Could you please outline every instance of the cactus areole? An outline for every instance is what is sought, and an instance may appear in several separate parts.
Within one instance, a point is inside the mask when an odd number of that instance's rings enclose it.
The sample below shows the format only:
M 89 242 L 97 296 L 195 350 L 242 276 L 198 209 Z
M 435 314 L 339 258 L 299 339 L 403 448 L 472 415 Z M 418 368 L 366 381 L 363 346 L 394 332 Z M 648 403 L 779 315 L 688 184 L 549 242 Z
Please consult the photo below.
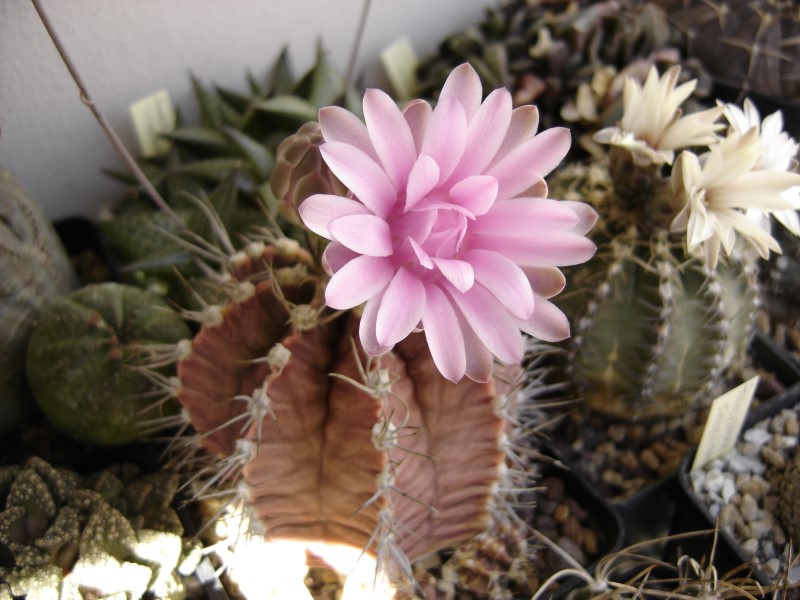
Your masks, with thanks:
M 267 246 L 259 256 L 246 257 L 234 271 L 241 282 L 267 269 L 272 277 L 258 281 L 250 298 L 223 306 L 219 321 L 205 325 L 194 339 L 191 352 L 179 363 L 180 399 L 207 450 L 239 463 L 247 501 L 264 526 L 267 538 L 340 543 L 373 551 L 383 540 L 373 536 L 389 536 L 411 560 L 487 529 L 491 496 L 505 457 L 501 445 L 505 426 L 495 407 L 498 393 L 495 383 L 449 382 L 441 377 L 420 334 L 409 337 L 388 354 L 368 360 L 356 345 L 358 317 L 351 314 L 330 320 L 303 321 L 299 315 L 311 313 L 321 305 L 319 278 L 309 272 L 310 257 L 300 250 L 285 253 Z M 391 531 L 381 532 L 382 524 L 391 523 Z

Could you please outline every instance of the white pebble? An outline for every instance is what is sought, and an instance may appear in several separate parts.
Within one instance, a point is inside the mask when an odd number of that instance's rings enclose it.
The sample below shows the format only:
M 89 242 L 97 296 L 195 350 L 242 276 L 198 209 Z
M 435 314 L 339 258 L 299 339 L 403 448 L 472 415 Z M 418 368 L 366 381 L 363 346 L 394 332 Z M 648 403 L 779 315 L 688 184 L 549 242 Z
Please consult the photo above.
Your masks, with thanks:
M 761 565 L 765 573 L 771 577 L 776 576 L 780 567 L 780 562 L 778 558 L 772 558 Z
M 751 533 L 753 537 L 760 538 L 764 536 L 772 530 L 773 522 L 771 515 L 767 515 L 760 519 L 754 520 L 749 523 Z
M 747 521 L 752 521 L 758 518 L 760 512 L 758 504 L 754 497 L 749 494 L 744 494 L 741 499 L 739 510 L 743 518 Z
M 772 437 L 771 433 L 764 429 L 752 428 L 745 431 L 742 438 L 747 441 L 755 444 L 758 446 L 762 446 Z
M 749 538 L 740 545 L 741 549 L 743 553 L 750 557 L 754 557 L 758 548 L 759 544 L 757 540 L 753 538 Z
M 732 475 L 726 474 L 721 490 L 722 501 L 726 504 L 730 503 L 732 499 L 736 494 L 736 485 Z
M 762 474 L 766 470 L 766 466 L 761 461 L 754 458 L 738 455 L 734 455 L 730 460 L 729 465 L 730 469 L 737 473 L 748 473 L 746 472 Z

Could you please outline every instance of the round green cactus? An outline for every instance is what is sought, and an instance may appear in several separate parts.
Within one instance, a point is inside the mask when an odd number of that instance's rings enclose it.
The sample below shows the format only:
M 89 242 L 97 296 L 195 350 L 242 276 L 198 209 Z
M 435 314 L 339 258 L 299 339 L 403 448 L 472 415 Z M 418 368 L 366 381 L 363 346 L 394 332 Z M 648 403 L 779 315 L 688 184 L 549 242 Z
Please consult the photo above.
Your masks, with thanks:
M 177 411 L 177 405 L 166 402 L 160 404 L 154 399 L 162 388 L 155 379 L 168 377 L 167 373 L 147 369 L 148 350 L 166 344 L 173 345 L 191 335 L 188 325 L 164 301 L 138 288 L 113 282 L 84 287 L 62 298 L 43 311 L 30 339 L 27 365 L 31 388 L 38 403 L 49 420 L 61 431 L 81 441 L 97 444 L 121 444 L 140 438 L 146 431 L 150 420 Z

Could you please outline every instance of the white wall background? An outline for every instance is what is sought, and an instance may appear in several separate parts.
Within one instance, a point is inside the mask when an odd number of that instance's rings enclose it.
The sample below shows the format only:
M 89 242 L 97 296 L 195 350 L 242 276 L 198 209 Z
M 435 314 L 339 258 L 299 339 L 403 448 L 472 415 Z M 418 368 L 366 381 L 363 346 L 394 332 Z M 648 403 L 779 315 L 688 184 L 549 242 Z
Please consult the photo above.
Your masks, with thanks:
M 95 102 L 133 152 L 137 152 L 128 115 L 129 104 L 164 87 L 186 116 L 195 112 L 188 72 L 192 71 L 203 81 L 245 90 L 247 69 L 262 80 L 283 46 L 289 45 L 296 75 L 312 65 L 318 39 L 344 73 L 364 0 L 41 0 Z M 101 167 L 121 167 L 121 162 L 89 110 L 80 101 L 77 90 L 29 0 L 0 0 L 0 166 L 11 169 L 28 187 L 52 219 L 80 214 L 95 216 L 102 206 L 116 203 L 123 188 L 100 172 Z M 490 0 L 372 0 L 357 71 L 365 73 L 367 83 L 382 83 L 378 53 L 402 36 L 410 38 L 418 56 L 433 52 L 443 37 L 478 22 Z

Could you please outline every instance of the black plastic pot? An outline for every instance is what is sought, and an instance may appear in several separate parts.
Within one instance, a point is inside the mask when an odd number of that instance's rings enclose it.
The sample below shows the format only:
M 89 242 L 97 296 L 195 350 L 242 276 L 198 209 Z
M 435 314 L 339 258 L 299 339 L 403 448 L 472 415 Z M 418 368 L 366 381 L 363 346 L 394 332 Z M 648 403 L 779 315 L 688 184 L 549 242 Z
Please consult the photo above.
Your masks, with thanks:
M 596 533 L 598 540 L 598 557 L 603 557 L 618 551 L 623 547 L 625 525 L 622 517 L 615 506 L 597 493 L 596 489 L 576 471 L 567 465 L 561 466 L 554 463 L 544 468 L 541 476 L 541 480 L 554 475 L 563 481 L 566 496 L 574 500 L 589 513 L 590 526 Z M 575 578 L 562 579 L 559 585 L 550 592 L 543 595 L 542 598 L 557 600 L 567 598 L 569 594 L 583 586 L 583 582 Z M 597 560 L 585 567 L 587 572 L 593 573 L 597 564 Z M 564 569 L 570 565 L 563 564 Z
M 705 530 L 713 530 L 708 534 L 683 540 L 679 543 L 671 544 L 667 552 L 668 560 L 675 560 L 678 556 L 686 554 L 698 560 L 703 560 L 706 564 L 713 563 L 720 575 L 746 565 L 746 570 L 763 585 L 774 583 L 763 571 L 753 566 L 749 558 L 742 550 L 738 542 L 727 531 L 720 529 L 716 532 L 716 521 L 710 514 L 707 505 L 693 492 L 689 472 L 696 452 L 693 451 L 683 458 L 677 476 L 680 492 L 677 499 L 672 528 L 672 533 L 678 533 Z M 793 407 L 800 403 L 800 380 L 780 394 L 765 402 L 750 414 L 743 428 L 744 431 L 761 421 L 774 415 L 784 409 Z

